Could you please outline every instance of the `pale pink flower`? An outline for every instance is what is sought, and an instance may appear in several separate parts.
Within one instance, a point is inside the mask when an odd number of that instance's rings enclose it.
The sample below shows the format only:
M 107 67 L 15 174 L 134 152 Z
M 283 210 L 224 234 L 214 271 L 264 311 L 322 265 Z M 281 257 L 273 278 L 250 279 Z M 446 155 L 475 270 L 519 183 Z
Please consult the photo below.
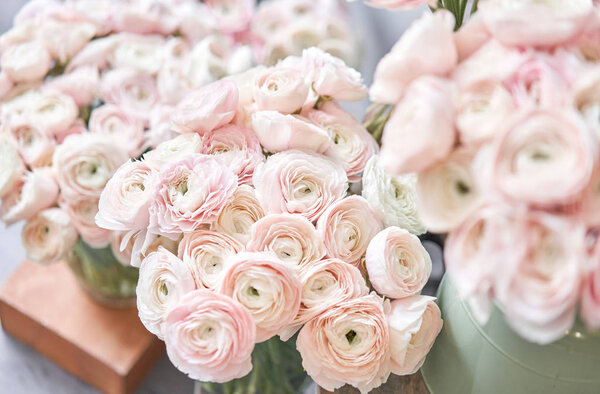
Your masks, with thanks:
M 298 115 L 283 114 L 276 111 L 258 111 L 252 115 L 252 127 L 261 143 L 264 148 L 271 152 L 277 152 L 286 151 L 292 149 L 300 149 L 318 153 L 322 153 L 330 149 L 332 142 L 327 130 L 313 123 L 308 119 L 302 116 Z
M 160 1 L 152 0 L 132 3 L 127 3 L 117 2 L 112 5 L 113 9 L 111 16 L 111 23 L 114 30 L 120 32 L 128 32 L 143 35 L 156 33 L 164 35 L 170 35 L 176 30 L 178 23 L 178 18 L 170 4 Z
M 202 135 L 212 130 L 231 122 L 235 116 L 238 100 L 238 90 L 235 82 L 228 80 L 221 80 L 206 86 L 189 94 L 180 102 L 171 118 L 172 124 L 176 131 L 181 133 L 194 132 Z
M 92 23 L 87 22 L 48 20 L 44 20 L 38 28 L 38 36 L 53 59 L 57 60 L 59 64 L 65 64 L 87 45 L 90 40 L 95 36 L 97 29 Z
M 136 289 L 138 313 L 141 321 L 148 330 L 162 339 L 165 335 L 165 321 L 170 310 L 177 306 L 184 295 L 196 289 L 194 281 L 188 266 L 167 250 L 160 247 L 156 252 L 150 253 L 142 262 L 139 272 L 139 278 Z
M 62 144 L 62 143 L 66 137 L 72 134 L 80 134 L 87 133 L 88 131 L 86 124 L 81 118 L 77 118 L 75 122 L 71 124 L 71 126 L 64 130 L 60 132 L 55 133 L 54 136 L 58 144 Z
M 196 288 L 205 288 L 211 290 L 215 290 L 220 283 L 222 275 L 228 268 L 228 259 L 244 249 L 243 245 L 231 237 L 226 234 L 207 230 L 195 230 L 197 231 L 185 234 L 179 245 L 178 256 L 189 268 L 196 284 Z
M 594 330 L 600 328 L 600 261 L 598 253 L 598 247 L 596 244 L 596 249 L 590 259 L 593 265 L 591 271 L 585 276 L 582 287 L 580 311 L 581 318 L 589 329 Z
M 24 163 L 19 154 L 18 148 L 15 142 L 7 136 L 0 134 L 0 199 L 10 192 L 24 173 L 25 169 Z
M 164 168 L 160 174 L 160 178 L 154 200 L 150 206 L 150 228 L 157 234 L 174 237 L 183 232 L 190 232 L 215 221 L 226 204 L 232 200 L 237 184 L 237 176 L 227 167 L 216 158 L 205 155 L 196 155 L 187 157 Z
M 258 199 L 267 213 L 299 213 L 310 221 L 316 221 L 319 217 L 330 205 L 346 196 L 347 184 L 347 177 L 342 166 L 320 155 L 298 151 L 287 151 L 270 156 L 265 163 L 254 172 L 254 183 Z
M 252 368 L 252 352 L 254 348 L 256 329 L 251 314 L 239 303 L 226 296 L 200 289 L 189 293 L 182 297 L 178 305 L 173 308 L 167 316 L 165 327 L 165 341 L 169 358 L 176 367 L 193 379 L 208 382 L 225 383 L 248 374 Z
M 454 34 L 454 38 L 459 60 L 463 60 L 469 57 L 485 44 L 491 37 L 490 33 L 488 31 L 483 19 L 479 13 L 471 15 L 470 19 L 459 28 Z
M 56 147 L 56 142 L 53 137 L 30 121 L 25 117 L 18 117 L 5 122 L 0 126 L 2 133 L 9 137 L 15 144 L 24 162 L 31 167 L 41 167 L 49 165 L 52 161 L 52 157 Z
M 162 236 L 157 236 L 152 239 L 145 248 L 141 249 L 138 239 L 143 233 L 133 234 L 130 232 L 120 232 L 112 231 L 113 235 L 110 244 L 111 249 L 116 259 L 123 265 L 129 265 L 140 268 L 139 267 L 146 256 L 153 252 L 157 251 L 161 247 L 172 253 L 177 253 L 178 246 L 178 242 Z
M 374 81 L 369 92 L 372 101 L 381 103 L 396 104 L 403 96 L 406 88 L 412 81 L 423 75 L 445 76 L 453 70 L 457 62 L 457 51 L 453 39 L 454 18 L 450 11 L 440 10 L 432 14 L 425 14 L 408 29 L 388 54 L 381 59 L 375 72 Z
M 255 78 L 253 89 L 253 97 L 258 110 L 263 111 L 277 111 L 284 114 L 290 114 L 295 112 L 302 108 L 308 96 L 310 86 L 302 72 L 296 69 L 276 66 L 277 67 L 267 68 Z
M 239 302 L 248 309 L 257 326 L 256 337 L 256 342 L 263 342 L 279 332 L 291 323 L 298 313 L 301 298 L 302 286 L 294 270 L 283 263 L 271 253 L 251 253 L 247 252 L 237 254 L 228 260 L 228 269 L 224 274 L 219 288 L 219 292 L 230 297 Z
M 11 191 L 3 197 L 0 209 L 0 218 L 7 224 L 11 224 L 21 220 L 26 220 L 34 216 L 39 212 L 54 205 L 58 199 L 59 189 L 55 177 L 51 169 L 45 167 L 36 169 L 31 172 L 26 172 L 22 176 L 16 183 Z
M 59 205 L 70 217 L 73 224 L 80 234 L 82 239 L 89 245 L 94 248 L 103 248 L 108 246 L 111 241 L 112 235 L 112 231 L 99 227 L 95 222 L 95 218 L 98 212 L 98 205 L 99 201 L 98 197 L 83 197 L 67 199 L 62 196 L 59 200 Z
M 454 92 L 452 81 L 431 76 L 424 76 L 413 82 L 407 89 L 402 101 L 397 105 L 385 127 L 382 142 L 382 148 L 380 154 L 380 163 L 384 169 L 393 174 L 399 174 L 423 171 L 448 155 L 453 147 L 456 139 L 454 124 L 455 111 L 452 104 Z M 430 143 L 435 140 L 435 144 Z
M 77 106 L 82 107 L 90 105 L 94 98 L 98 96 L 100 92 L 100 76 L 97 68 L 93 66 L 83 66 L 72 71 L 72 72 L 64 74 L 53 79 L 46 85 L 47 88 L 54 89 L 64 94 L 71 96 L 77 105 Z
M 374 289 L 380 294 L 390 298 L 402 298 L 417 294 L 422 290 L 429 278 L 432 267 L 431 259 L 427 251 L 421 243 L 418 237 L 399 227 L 389 227 L 375 235 L 370 242 L 366 251 L 365 262 L 370 281 Z
M 15 84 L 5 72 L 0 71 L 0 99 L 3 99 L 9 95 L 15 86 Z
M 77 119 L 79 110 L 73 98 L 68 95 L 52 90 L 43 90 L 38 93 L 33 93 L 28 100 L 27 97 L 23 104 L 27 106 L 24 111 L 25 116 L 27 120 L 47 133 L 54 136 L 63 134 Z
M 354 195 L 345 198 L 331 205 L 318 220 L 317 229 L 323 240 L 329 257 L 336 258 L 354 265 L 358 265 L 373 237 L 383 229 L 383 225 L 375 212 L 368 202 L 362 197 Z
M 162 36 L 150 35 L 123 34 L 111 54 L 110 61 L 110 65 L 112 69 L 128 68 L 133 69 L 139 72 L 154 76 L 157 74 L 164 62 L 164 54 L 165 40 Z
M 250 186 L 246 185 L 240 185 L 235 192 L 232 201 L 224 207 L 219 216 L 212 226 L 213 230 L 227 234 L 236 239 L 243 244 L 246 245 L 250 239 L 252 225 L 265 216 L 265 213 L 256 197 L 254 189 Z
M 43 44 L 38 41 L 31 41 L 12 45 L 3 52 L 0 58 L 0 67 L 5 74 L 14 82 L 29 82 L 43 79 L 46 74 L 50 69 L 51 59 L 48 51 Z
M 390 372 L 390 332 L 385 314 L 386 305 L 382 299 L 374 294 L 351 299 L 330 308 L 306 324 L 301 330 L 297 339 L 297 347 L 302 357 L 304 369 L 319 386 L 330 392 L 347 384 L 357 387 L 362 393 L 366 393 L 386 382 Z
M 72 250 L 78 238 L 78 233 L 67 214 L 59 208 L 51 208 L 40 212 L 26 223 L 23 229 L 22 234 L 23 243 L 25 247 L 27 258 L 39 264 L 46 264 L 58 261 L 66 257 L 68 253 Z
M 146 122 L 148 122 L 153 107 L 159 103 L 160 98 L 154 78 L 147 74 L 130 68 L 110 70 L 103 74 L 102 79 L 102 88 L 101 95 L 103 100 L 108 103 L 116 105 L 134 116 L 138 117 Z
M 129 157 L 138 157 L 142 151 L 144 142 L 144 122 L 138 118 L 129 114 L 124 108 L 109 104 L 105 104 L 100 107 L 95 109 L 91 114 L 89 121 L 89 132 L 101 135 L 106 138 L 112 140 L 114 144 L 119 146 L 126 152 Z
M 124 36 L 120 34 L 115 34 L 93 40 L 89 43 L 68 63 L 66 70 L 67 74 L 78 68 L 88 66 L 95 67 L 102 71 L 109 66 L 109 62 L 116 47 L 124 38 Z
M 293 268 L 298 268 L 309 265 L 321 259 L 325 256 L 325 248 L 323 241 L 313 225 L 307 219 L 300 215 L 284 214 L 267 215 L 252 225 L 250 239 L 247 245 L 247 250 L 258 252 L 267 251 L 272 252 L 283 262 Z
M 386 315 L 390 329 L 391 371 L 397 375 L 409 375 L 417 372 L 424 362 L 426 356 L 429 352 L 442 328 L 443 323 L 439 307 L 435 303 L 435 298 L 427 296 L 416 295 L 391 302 L 391 311 Z
M 215 20 L 215 25 L 226 32 L 240 32 L 247 29 L 251 21 L 255 6 L 255 0 L 207 0 L 203 3 L 207 6 L 207 9 L 210 14 Z
M 592 174 L 590 181 L 584 190 L 579 201 L 577 202 L 581 210 L 580 214 L 580 218 L 587 226 L 594 228 L 600 225 L 600 169 L 596 166 Z

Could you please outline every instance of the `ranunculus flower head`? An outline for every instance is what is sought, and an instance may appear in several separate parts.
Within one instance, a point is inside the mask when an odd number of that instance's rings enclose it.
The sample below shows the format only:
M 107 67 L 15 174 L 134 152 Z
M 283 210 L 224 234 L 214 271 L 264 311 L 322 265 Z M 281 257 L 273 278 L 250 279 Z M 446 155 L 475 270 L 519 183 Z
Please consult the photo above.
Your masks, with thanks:
M 22 234 L 27 258 L 39 264 L 45 264 L 58 261 L 67 256 L 75 244 L 78 238 L 78 234 L 69 217 L 65 212 L 58 208 L 51 208 L 40 212 L 25 224 Z

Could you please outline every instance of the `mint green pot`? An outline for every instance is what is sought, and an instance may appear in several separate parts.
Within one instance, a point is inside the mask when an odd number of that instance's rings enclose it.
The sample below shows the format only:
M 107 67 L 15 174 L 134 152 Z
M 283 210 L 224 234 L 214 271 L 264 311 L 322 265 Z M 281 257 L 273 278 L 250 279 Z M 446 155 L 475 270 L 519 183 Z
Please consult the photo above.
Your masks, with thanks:
M 482 327 L 474 319 L 468 307 L 459 297 L 454 287 L 446 275 L 441 284 L 438 293 L 439 303 L 444 321 L 444 326 L 425 362 L 421 371 L 426 384 L 432 394 L 517 394 L 521 393 L 534 394 L 600 394 L 600 333 L 587 331 L 580 323 L 576 323 L 572 329 L 561 339 L 548 345 L 542 346 L 528 342 L 520 337 L 506 324 L 502 312 L 495 306 L 488 324 Z

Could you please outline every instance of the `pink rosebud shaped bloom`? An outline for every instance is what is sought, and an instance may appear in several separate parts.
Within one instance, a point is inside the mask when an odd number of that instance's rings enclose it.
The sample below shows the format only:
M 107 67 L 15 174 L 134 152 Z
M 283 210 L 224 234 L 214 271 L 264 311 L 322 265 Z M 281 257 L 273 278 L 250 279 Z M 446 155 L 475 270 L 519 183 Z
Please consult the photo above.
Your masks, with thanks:
M 27 258 L 30 260 L 40 264 L 46 264 L 58 261 L 66 257 L 68 253 L 72 250 L 78 238 L 78 233 L 71 221 L 69 216 L 62 210 L 58 208 L 51 208 L 40 212 L 26 223 L 22 232 L 23 243 L 25 247 Z
M 188 266 L 166 249 L 160 247 L 157 251 L 149 254 L 142 262 L 139 273 L 139 278 L 136 290 L 138 312 L 141 321 L 148 330 L 163 340 L 165 334 L 165 320 L 170 310 L 177 306 L 180 300 L 185 294 L 195 290 L 194 280 Z
M 371 100 L 379 103 L 396 104 L 404 94 L 406 87 L 414 80 L 423 75 L 445 76 L 453 70 L 457 62 L 457 51 L 454 43 L 453 32 L 455 21 L 453 16 L 449 11 L 439 10 L 432 14 L 425 14 L 408 29 L 387 55 L 383 57 L 377 66 L 374 77 L 374 81 L 369 92 Z
M 246 185 L 240 185 L 236 190 L 232 201 L 224 207 L 219 216 L 212 226 L 213 230 L 227 234 L 236 239 L 243 244 L 246 245 L 250 239 L 252 225 L 265 216 L 264 211 L 256 197 L 254 189 L 250 186 Z
M 249 310 L 256 325 L 256 342 L 266 341 L 291 323 L 298 313 L 301 298 L 302 286 L 294 270 L 283 263 L 272 253 L 253 253 L 247 252 L 238 254 L 228 259 L 228 269 L 224 274 L 218 292 L 228 296 L 240 303 Z
M 534 110 L 517 117 L 507 124 L 506 129 L 495 142 L 492 159 L 493 165 L 492 179 L 495 187 L 506 196 L 514 200 L 541 205 L 563 204 L 578 196 L 590 181 L 597 151 L 592 134 L 579 115 L 565 110 L 550 109 L 546 110 Z
M 226 234 L 207 230 L 195 230 L 197 231 L 185 234 L 179 245 L 178 256 L 189 268 L 194 278 L 197 288 L 205 288 L 209 290 L 216 290 L 221 281 L 222 274 L 227 270 L 228 259 L 236 254 L 241 252 L 244 248 L 242 244 Z
M 115 34 L 99 38 L 88 43 L 67 65 L 66 72 L 69 73 L 78 68 L 86 66 L 97 67 L 101 72 L 109 66 L 109 61 L 112 57 L 114 51 L 118 44 L 123 41 L 125 37 L 120 34 Z
M 286 341 L 294 335 L 296 331 L 300 329 L 302 325 L 328 310 L 344 302 L 369 294 L 369 290 L 360 270 L 356 267 L 341 260 L 335 259 L 324 259 L 299 268 L 299 274 L 303 288 L 300 309 L 297 316 L 288 328 L 279 334 L 282 340 Z
M 385 315 L 385 309 L 390 307 L 381 298 L 373 294 L 351 299 L 330 308 L 306 324 L 301 330 L 297 339 L 297 347 L 302 357 L 302 363 L 305 370 L 317 384 L 327 390 L 332 391 L 347 384 L 357 387 L 362 393 L 366 393 L 386 382 L 390 372 L 390 331 Z
M 256 4 L 256 0 L 207 0 L 202 3 L 207 6 L 207 10 L 211 16 L 215 18 L 215 25 L 224 31 L 232 33 L 246 30 L 251 22 Z
M 259 111 L 277 111 L 284 114 L 290 114 L 295 112 L 302 108 L 308 96 L 310 86 L 302 72 L 296 69 L 278 66 L 265 69 L 255 79 L 252 91 L 254 100 Z
M 332 204 L 317 221 L 317 229 L 323 240 L 329 257 L 336 258 L 354 265 L 358 265 L 373 237 L 383 229 L 383 225 L 375 212 L 366 199 L 360 196 L 352 195 Z
M 284 213 L 267 215 L 252 225 L 250 239 L 247 245 L 247 250 L 258 252 L 266 251 L 273 252 L 283 262 L 294 269 L 309 265 L 321 259 L 325 256 L 325 247 L 321 238 L 312 223 L 301 215 Z
M 89 132 L 96 133 L 114 141 L 114 144 L 120 146 L 127 154 L 130 157 L 136 158 L 142 153 L 144 141 L 144 122 L 138 118 L 130 115 L 125 109 L 111 104 L 105 104 L 100 107 L 95 109 L 91 114 L 89 121 Z
M 47 88 L 54 89 L 73 98 L 78 107 L 82 107 L 90 105 L 94 98 L 98 96 L 100 92 L 100 76 L 97 67 L 91 66 L 83 66 L 72 71 L 72 72 L 64 74 L 53 79 L 47 84 Z
M 455 112 L 453 105 L 454 87 L 450 81 L 432 76 L 424 76 L 413 82 L 408 88 L 401 102 L 397 105 L 385 127 L 382 139 L 382 146 L 380 154 L 380 162 L 383 168 L 389 172 L 397 175 L 405 173 L 420 172 L 446 157 L 454 146 L 455 138 L 454 120 Z M 435 140 L 435 144 L 430 143 Z
M 35 169 L 31 172 L 26 172 L 22 176 L 16 183 L 13 188 L 2 200 L 2 204 L 0 208 L 0 218 L 7 224 L 11 224 L 21 220 L 26 220 L 34 216 L 40 211 L 53 206 L 57 201 L 59 190 L 55 176 L 51 168 L 44 167 Z
M 261 145 L 267 150 L 271 152 L 279 152 L 294 149 L 305 150 L 318 153 L 322 153 L 328 150 L 332 144 L 328 133 L 324 128 L 320 127 L 304 117 L 299 115 L 288 115 L 275 111 L 257 111 L 252 116 L 252 127 L 260 141 Z
M 164 168 L 160 173 L 160 178 L 154 200 L 150 206 L 150 227 L 152 231 L 165 236 L 176 237 L 183 232 L 191 232 L 206 224 L 210 224 L 215 221 L 226 204 L 232 200 L 238 182 L 237 177 L 231 170 L 215 157 L 200 154 L 193 156 L 189 156 Z
M 559 339 L 573 324 L 576 313 L 576 303 L 580 294 L 585 258 L 585 249 L 584 245 L 585 231 L 582 225 L 567 218 L 542 212 L 532 212 L 516 216 L 513 230 L 517 241 L 508 247 L 502 263 L 503 269 L 496 271 L 494 288 L 497 299 L 505 314 L 507 323 L 520 335 L 529 341 L 544 345 Z
M 207 132 L 231 122 L 235 115 L 238 102 L 238 90 L 235 82 L 228 80 L 221 80 L 205 86 L 187 95 L 178 105 L 171 118 L 172 125 L 177 132 L 184 133 L 194 132 L 203 135 Z
M 152 109 L 159 103 L 160 98 L 154 78 L 143 72 L 130 68 L 122 68 L 120 69 L 115 69 L 105 72 L 102 77 L 102 89 L 101 94 L 102 98 L 106 103 L 113 104 L 121 108 L 128 113 L 141 119 L 148 123 Z
M 65 64 L 87 45 L 90 40 L 94 37 L 97 31 L 96 27 L 92 23 L 86 22 L 50 20 L 44 20 L 38 28 L 38 36 L 41 40 L 52 58 L 58 61 L 59 64 Z
M 99 201 L 98 197 L 91 197 L 83 196 L 78 198 L 68 199 L 63 196 L 59 197 L 59 206 L 69 215 L 72 222 L 80 234 L 81 238 L 89 245 L 94 248 L 103 248 L 108 246 L 112 238 L 112 231 L 99 227 L 95 222 L 95 217 L 98 212 L 98 205 Z
M 443 323 L 440 310 L 433 297 L 418 295 L 395 300 L 391 302 L 391 311 L 386 315 L 390 329 L 391 371 L 397 375 L 409 375 L 417 372 L 424 362 L 427 354 L 433 345 L 437 336 L 441 331 Z
M 417 294 L 422 290 L 429 278 L 432 267 L 431 259 L 428 253 L 421 243 L 418 237 L 399 227 L 389 227 L 375 235 L 369 244 L 366 253 L 365 262 L 370 281 L 374 289 L 380 294 L 390 298 L 401 298 Z
M 141 230 L 147 228 L 149 221 L 149 206 L 154 198 L 158 182 L 158 173 L 143 161 L 128 161 L 119 168 L 107 183 L 100 196 L 98 211 L 95 220 L 99 227 L 118 231 Z
M 41 167 L 49 165 L 52 161 L 52 156 L 56 147 L 56 142 L 52 135 L 37 126 L 26 117 L 17 117 L 4 122 L 0 127 L 0 132 L 10 139 L 17 147 L 20 155 L 24 162 L 31 167 Z
M 50 69 L 51 59 L 48 51 L 43 44 L 38 41 L 29 41 L 12 45 L 3 52 L 0 58 L 0 67 L 4 73 L 6 73 L 11 80 L 15 82 L 29 82 L 38 80 L 42 80 Z
M 174 365 L 192 379 L 208 382 L 225 383 L 248 374 L 252 368 L 252 352 L 254 348 L 256 329 L 251 314 L 238 302 L 228 297 L 206 290 L 200 289 L 189 293 L 182 297 L 178 304 L 167 314 L 165 329 L 165 341 L 169 358 Z
M 66 137 L 72 134 L 82 134 L 88 132 L 87 127 L 84 121 L 80 118 L 75 120 L 75 122 L 68 128 L 62 131 L 54 134 L 57 144 L 62 144 L 62 143 Z
M 507 45 L 518 46 L 552 46 L 566 41 L 573 37 L 584 28 L 590 17 L 593 10 L 593 4 L 592 0 L 505 0 L 488 0 L 480 4 L 478 9 L 488 29 L 494 38 Z
M 212 130 L 206 133 L 202 139 L 202 144 L 201 153 L 214 156 L 218 158 L 232 170 L 238 177 L 239 184 L 251 184 L 255 168 L 265 160 L 260 142 L 255 134 L 249 129 L 230 124 Z
M 267 213 L 299 213 L 313 223 L 334 202 L 345 197 L 347 188 L 347 177 L 342 166 L 320 155 L 298 151 L 287 151 L 270 156 L 264 164 L 256 170 L 253 179 L 258 199 Z
M 19 155 L 18 148 L 12 139 L 7 136 L 0 134 L 0 199 L 9 193 L 18 182 L 25 170 L 24 163 Z
M 356 182 L 360 180 L 361 174 L 370 158 L 378 152 L 378 145 L 372 136 L 363 126 L 360 121 L 351 114 L 343 109 L 335 102 L 327 102 L 318 110 L 312 110 L 304 114 L 307 118 L 318 126 L 326 130 L 331 142 L 324 154 L 329 157 L 343 163 L 350 182 Z
M 472 14 L 469 20 L 460 27 L 454 34 L 454 40 L 458 54 L 459 60 L 463 60 L 469 57 L 486 43 L 491 37 L 490 33 L 488 31 L 483 19 L 479 13 Z
M 55 136 L 63 134 L 66 130 L 70 128 L 77 119 L 79 110 L 74 100 L 68 95 L 50 89 L 43 90 L 38 93 L 31 94 L 30 99 L 26 99 L 24 104 L 28 107 L 24 109 L 29 122 L 47 133 Z
M 146 163 L 153 168 L 159 171 L 169 165 L 182 160 L 187 157 L 195 156 L 201 152 L 202 148 L 202 138 L 198 135 L 194 133 L 188 133 L 186 134 L 178 135 L 171 139 L 166 140 L 157 145 L 155 149 L 151 150 L 143 155 L 143 158 Z

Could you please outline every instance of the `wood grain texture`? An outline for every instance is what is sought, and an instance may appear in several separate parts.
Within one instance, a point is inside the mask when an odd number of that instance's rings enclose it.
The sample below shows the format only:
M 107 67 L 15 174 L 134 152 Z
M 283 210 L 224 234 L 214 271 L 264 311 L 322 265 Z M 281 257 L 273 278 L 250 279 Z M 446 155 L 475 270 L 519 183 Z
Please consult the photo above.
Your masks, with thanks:
M 387 383 L 382 386 L 371 391 L 371 394 L 430 394 L 423 380 L 421 373 L 419 372 L 412 375 L 404 376 L 390 375 Z M 335 394 L 361 394 L 358 390 L 353 387 L 347 385 L 334 391 Z M 328 394 L 332 392 L 317 387 L 317 394 Z
M 156 361 L 164 352 L 164 344 L 145 329 L 139 320 L 136 308 L 122 309 L 110 309 L 95 303 L 82 291 L 66 264 L 61 263 L 44 267 L 25 261 L 0 289 L 0 318 L 5 331 L 30 346 L 89 384 L 111 394 L 124 394 L 132 392 Z

